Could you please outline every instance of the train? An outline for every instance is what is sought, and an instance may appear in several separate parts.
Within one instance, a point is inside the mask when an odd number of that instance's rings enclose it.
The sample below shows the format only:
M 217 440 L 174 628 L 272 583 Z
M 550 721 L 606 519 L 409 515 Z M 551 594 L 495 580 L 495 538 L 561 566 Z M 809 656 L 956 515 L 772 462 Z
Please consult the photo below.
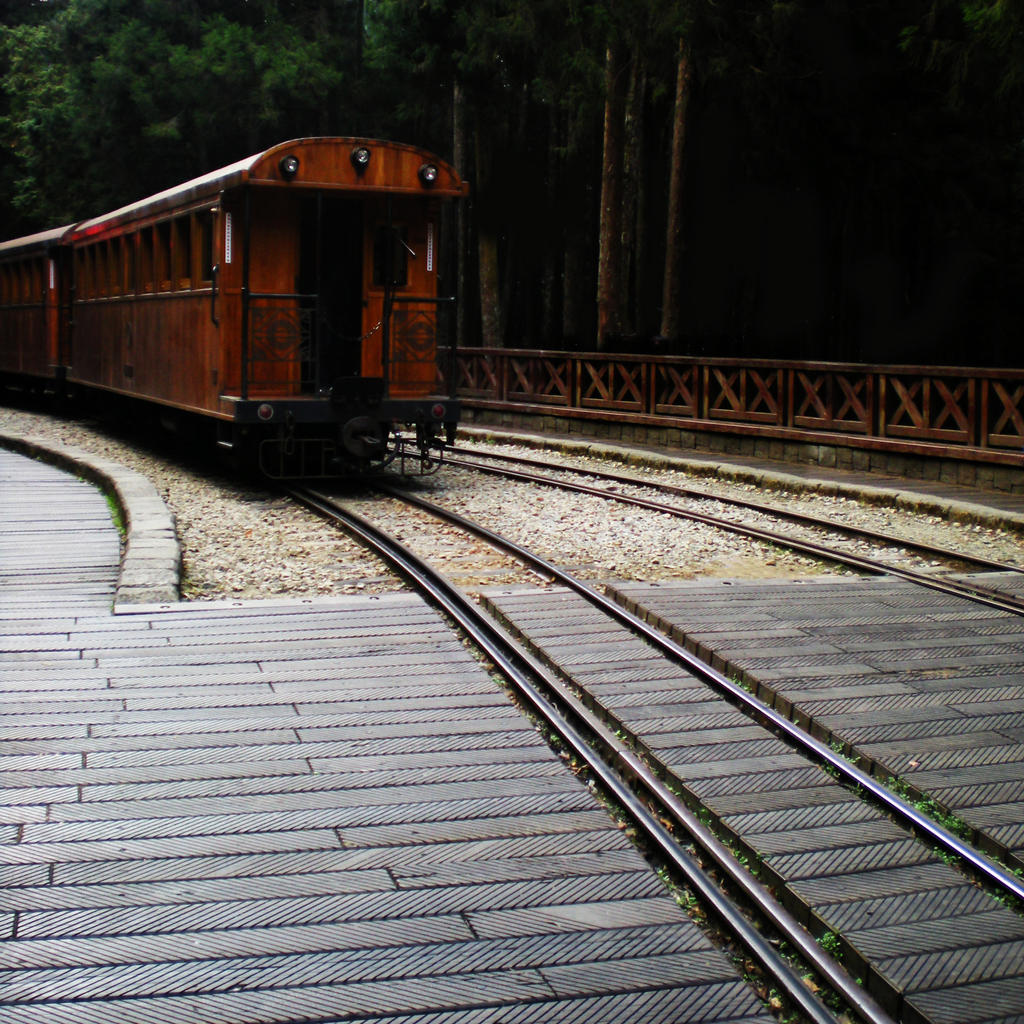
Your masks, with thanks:
M 344 476 L 398 463 L 404 473 L 431 472 L 453 442 L 460 414 L 454 383 L 453 295 L 442 295 L 441 229 L 452 204 L 468 194 L 468 186 L 451 165 L 425 150 L 407 144 L 350 137 L 293 139 L 99 217 L 0 243 L 0 379 L 9 384 L 137 399 L 169 418 L 186 418 L 209 426 L 214 443 L 275 479 Z

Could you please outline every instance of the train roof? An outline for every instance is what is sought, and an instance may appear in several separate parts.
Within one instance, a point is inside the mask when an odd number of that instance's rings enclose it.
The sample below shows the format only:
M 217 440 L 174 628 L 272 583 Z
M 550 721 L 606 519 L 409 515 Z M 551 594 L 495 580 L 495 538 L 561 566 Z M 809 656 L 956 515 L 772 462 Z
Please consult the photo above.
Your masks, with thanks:
M 221 192 L 248 184 L 286 186 L 297 189 L 362 190 L 401 194 L 430 194 L 447 197 L 460 196 L 468 193 L 468 187 L 451 166 L 425 150 L 399 143 L 348 137 L 321 137 L 291 140 L 96 218 L 78 223 L 73 233 L 75 240 L 116 226 L 216 199 Z M 428 163 L 436 168 L 436 177 L 426 184 L 417 172 Z M 371 152 L 368 162 L 360 167 L 352 157 L 353 152 L 361 147 Z M 289 174 L 283 164 L 288 157 L 297 160 L 297 170 Z
M 39 253 L 61 244 L 75 225 L 71 224 L 22 237 L 0 242 L 0 258 L 14 258 L 29 253 Z

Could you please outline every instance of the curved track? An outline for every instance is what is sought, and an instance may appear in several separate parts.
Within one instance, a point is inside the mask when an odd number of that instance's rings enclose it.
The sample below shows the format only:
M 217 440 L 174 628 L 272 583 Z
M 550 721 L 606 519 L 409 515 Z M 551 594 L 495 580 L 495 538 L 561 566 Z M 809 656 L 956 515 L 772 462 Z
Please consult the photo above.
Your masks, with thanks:
M 528 483 L 573 491 L 697 522 L 768 543 L 785 547 L 819 559 L 871 574 L 895 576 L 922 587 L 1016 614 L 1024 614 L 1024 599 L 973 580 L 936 576 L 887 562 L 843 551 L 829 544 L 812 542 L 782 533 L 652 500 L 615 493 L 605 488 L 576 483 L 548 476 L 451 458 L 449 464 Z M 1017 566 L 932 545 L 898 539 L 875 532 L 754 502 L 723 497 L 695 490 L 650 482 L 620 474 L 575 469 L 527 460 L 516 460 L 562 472 L 574 472 L 613 482 L 648 488 L 661 492 L 724 502 L 778 517 L 788 518 L 819 529 L 841 532 L 890 547 L 913 548 L 919 553 L 985 570 L 1018 573 L 1024 571 Z
M 891 793 L 865 773 L 860 771 L 829 747 L 807 735 L 804 731 L 680 647 L 587 585 L 563 573 L 549 563 L 538 559 L 490 531 L 452 515 L 420 499 L 414 499 L 418 507 L 467 529 L 523 559 L 529 559 L 537 570 L 557 579 L 591 605 L 599 608 L 602 616 L 609 617 L 628 629 L 646 645 L 652 645 L 703 686 L 711 686 L 721 695 L 723 709 L 738 705 L 765 729 L 764 741 L 753 741 L 746 735 L 744 746 L 776 742 L 782 735 L 787 749 L 800 748 L 802 757 L 810 757 L 831 775 L 840 777 L 859 794 L 866 793 L 885 808 L 885 814 L 901 822 L 906 829 L 925 838 L 939 850 L 938 856 L 924 855 L 929 861 L 952 857 L 960 858 L 990 886 L 1002 892 L 1004 899 L 1019 907 L 1024 899 L 1024 886 L 1011 874 Z M 670 816 L 679 826 L 685 824 L 692 838 L 698 834 L 686 821 L 686 809 L 656 780 L 659 773 L 666 774 L 673 784 L 678 783 L 670 767 L 658 760 L 657 753 L 646 744 L 643 736 L 634 733 L 612 714 L 594 722 L 593 715 L 604 707 L 602 697 L 585 692 L 572 699 L 571 709 L 539 713 L 552 724 L 559 716 L 586 724 L 592 736 L 599 736 L 601 745 L 614 764 L 628 776 L 639 781 L 642 789 L 649 794 L 663 790 L 657 813 Z M 885 1014 L 841 973 L 829 983 L 841 991 L 848 1002 L 858 1007 L 865 1020 L 884 1020 Z M 876 990 L 885 993 L 887 1003 L 898 1004 L 899 997 L 870 962 L 857 961 L 859 969 L 869 975 Z M 499 646 L 494 650 L 485 647 L 489 658 L 498 663 L 507 656 L 509 639 L 503 633 Z M 566 687 L 547 672 L 547 689 L 563 701 L 568 699 Z M 605 782 L 626 807 L 635 799 L 621 792 L 621 783 Z M 328 499 L 306 497 L 323 514 L 334 514 Z M 769 875 L 773 884 L 785 891 L 790 884 L 785 877 Z M 710 854 L 700 841 L 706 856 L 718 863 L 732 859 L 726 854 Z M 846 796 L 835 798 L 854 804 L 862 802 L 861 796 L 847 792 Z M 726 713 L 707 710 L 703 716 L 709 721 Z M 421 569 L 402 570 L 405 575 L 415 578 L 421 574 Z M 592 769 L 605 781 L 606 768 L 596 765 Z M 537 712 L 536 698 L 530 693 L 526 701 Z M 819 918 L 818 930 L 830 927 L 826 918 Z M 689 801 L 695 794 L 683 784 L 682 790 Z M 734 836 L 741 848 L 746 849 L 744 836 Z M 632 749 L 622 746 L 623 734 L 631 741 Z M 896 837 L 889 840 L 896 846 L 908 840 Z M 663 854 L 680 869 L 675 855 Z M 816 968 L 824 974 L 829 967 L 816 964 Z M 577 750 L 578 740 L 570 740 L 573 749 Z M 648 757 L 648 764 L 638 755 L 638 751 Z M 773 927 L 784 927 L 775 919 Z M 404 493 L 401 500 L 411 500 Z
M 891 1024 L 893 1018 L 824 951 L 766 889 L 739 867 L 731 853 L 632 751 L 559 680 L 526 653 L 484 613 L 428 565 L 364 519 L 338 505 L 327 496 L 307 491 L 294 491 L 294 497 L 357 537 L 411 583 L 421 594 L 448 614 L 498 669 L 527 708 L 553 730 L 628 815 L 644 837 L 717 918 L 722 926 L 784 993 L 788 1001 L 809 1023 L 836 1024 L 835 1015 L 813 995 L 798 972 L 721 891 L 712 871 L 717 870 L 743 893 L 745 900 L 847 1004 L 855 1009 L 860 1019 L 871 1024 Z M 683 842 L 693 842 L 710 866 L 706 868 L 687 852 Z M 669 819 L 687 838 L 682 842 L 660 819 Z M 643 791 L 647 802 L 638 796 L 634 785 Z

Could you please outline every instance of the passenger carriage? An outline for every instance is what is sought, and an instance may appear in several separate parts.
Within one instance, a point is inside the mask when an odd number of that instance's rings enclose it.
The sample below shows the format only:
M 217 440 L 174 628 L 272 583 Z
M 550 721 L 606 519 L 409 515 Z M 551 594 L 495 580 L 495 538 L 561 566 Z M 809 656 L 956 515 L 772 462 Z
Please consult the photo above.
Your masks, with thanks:
M 288 142 L 103 216 L 0 246 L 0 267 L 17 262 L 17 290 L 0 294 L 0 369 L 64 377 L 67 383 L 130 396 L 216 422 L 220 445 L 252 454 L 264 472 L 275 477 L 329 476 L 380 466 L 397 457 L 431 469 L 459 420 L 453 382 L 438 360 L 441 344 L 442 311 L 455 300 L 439 295 L 441 206 L 467 192 L 454 169 L 423 150 L 401 144 L 346 138 L 311 138 Z

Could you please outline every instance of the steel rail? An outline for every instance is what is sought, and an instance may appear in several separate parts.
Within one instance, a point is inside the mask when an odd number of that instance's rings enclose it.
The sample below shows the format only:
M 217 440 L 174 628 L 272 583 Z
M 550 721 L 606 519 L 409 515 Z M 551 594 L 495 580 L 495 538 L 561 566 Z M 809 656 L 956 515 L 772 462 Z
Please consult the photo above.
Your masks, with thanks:
M 635 476 L 603 470 L 561 465 L 523 456 L 517 456 L 452 447 L 449 452 L 475 458 L 509 462 L 515 464 L 591 477 L 616 483 L 646 488 L 693 499 L 718 502 L 807 525 L 889 545 L 897 545 L 928 555 L 968 564 L 985 570 L 1024 573 L 1024 567 L 924 542 L 901 538 L 864 527 L 848 524 L 750 499 L 711 493 L 705 490 L 657 481 L 649 481 Z M 449 459 L 450 465 L 484 469 L 470 463 Z
M 490 529 L 424 499 L 383 484 L 376 484 L 377 489 L 476 535 L 577 593 L 595 606 L 743 708 L 756 719 L 784 736 L 811 758 L 829 767 L 845 782 L 866 792 L 906 826 L 923 835 L 945 852 L 959 858 L 991 886 L 1017 901 L 1024 910 L 1024 882 L 896 795 L 876 779 L 812 736 L 795 723 L 764 703 L 654 627 L 576 577 Z
M 819 945 L 789 911 L 782 907 L 762 884 L 741 867 L 729 850 L 579 698 L 534 658 L 524 653 L 509 636 L 446 578 L 360 516 L 335 504 L 330 498 L 304 489 L 287 492 L 318 514 L 337 523 L 385 561 L 463 629 L 525 701 L 587 767 L 644 832 L 647 838 L 782 990 L 788 1000 L 814 1024 L 837 1024 L 837 1020 L 759 930 L 735 907 L 694 857 L 690 856 L 614 768 L 598 755 L 575 721 L 616 761 L 627 778 L 632 778 L 670 815 L 732 884 L 739 888 L 760 914 L 847 1003 L 866 1024 L 894 1024 L 892 1017 Z M 545 687 L 570 709 L 568 715 L 545 695 Z
M 1024 600 L 973 582 L 951 580 L 834 549 L 825 545 L 704 513 L 695 512 L 647 499 L 613 493 L 603 488 L 560 480 L 518 470 L 471 464 L 449 458 L 447 465 L 465 466 L 484 473 L 595 496 L 697 522 L 772 544 L 786 547 L 814 557 L 877 575 L 889 575 L 904 579 L 916 585 L 1017 615 L 1024 615 Z M 889 539 L 888 544 L 899 543 L 904 546 L 902 542 Z M 1003 567 L 1019 572 L 1015 567 Z

